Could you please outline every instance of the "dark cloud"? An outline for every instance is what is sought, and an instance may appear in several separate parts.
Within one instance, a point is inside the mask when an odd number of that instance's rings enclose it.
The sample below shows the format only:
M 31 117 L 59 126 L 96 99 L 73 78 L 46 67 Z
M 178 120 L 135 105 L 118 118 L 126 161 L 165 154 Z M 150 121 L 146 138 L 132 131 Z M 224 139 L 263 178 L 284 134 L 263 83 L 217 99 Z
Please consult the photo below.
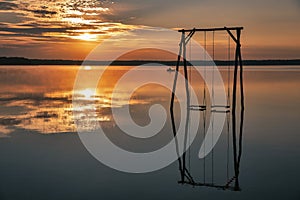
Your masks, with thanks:
M 41 35 L 42 33 L 53 32 L 64 32 L 68 30 L 65 28 L 10 28 L 4 27 L 6 28 L 0 28 L 0 31 L 2 31 L 14 33 L 21 33 L 25 35 L 33 35 L 31 34 L 37 35 Z
M 7 23 L 7 25 L 12 24 L 16 24 L 21 23 L 27 20 L 31 20 L 24 15 L 24 14 L 13 12 L 0 12 L 0 16 L 1 22 Z M 4 24 L 0 24 L 0 26 L 2 25 Z
M 18 7 L 15 3 L 7 2 L 3 1 L 5 2 L 0 2 L 0 10 L 12 10 Z
M 19 125 L 21 122 L 21 120 L 14 118 L 0 118 L 0 125 L 6 126 L 11 125 Z
M 55 11 L 41 10 L 29 10 L 32 12 L 36 14 L 44 16 L 49 15 L 54 15 L 58 13 Z

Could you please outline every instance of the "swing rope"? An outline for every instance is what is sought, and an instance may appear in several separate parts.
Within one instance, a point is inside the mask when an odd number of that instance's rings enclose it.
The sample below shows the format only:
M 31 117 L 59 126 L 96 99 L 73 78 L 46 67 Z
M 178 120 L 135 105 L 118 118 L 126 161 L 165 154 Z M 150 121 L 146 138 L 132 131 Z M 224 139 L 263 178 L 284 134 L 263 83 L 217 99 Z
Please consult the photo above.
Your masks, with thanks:
M 230 74 L 231 56 L 231 39 L 229 35 L 228 36 L 228 57 L 227 76 L 228 80 L 227 78 L 227 97 L 228 107 L 229 107 L 231 103 L 230 96 Z M 227 183 L 229 180 L 229 154 L 229 149 L 230 143 L 229 145 L 230 122 L 230 115 L 228 112 L 227 117 Z
M 206 72 L 207 74 L 206 69 L 206 51 L 207 49 L 206 38 L 207 40 L 206 35 L 206 30 L 204 33 L 204 51 L 203 49 L 204 57 L 204 74 L 203 89 L 204 87 L 203 96 L 203 105 L 206 105 L 206 86 L 205 82 L 206 78 Z
M 230 80 L 231 78 L 230 73 L 231 57 L 231 39 L 229 35 L 228 37 L 228 59 L 227 74 L 227 98 L 228 106 L 229 108 L 231 103 L 230 94 Z
M 191 93 L 192 81 L 192 62 L 191 58 L 192 60 L 191 56 L 192 46 L 191 47 L 192 40 L 190 40 L 189 43 L 189 66 L 190 64 L 189 71 L 189 76 L 190 82 L 189 93 Z M 191 172 L 191 149 L 190 151 L 191 145 L 190 146 L 191 141 L 190 134 L 190 130 L 191 124 L 190 123 L 191 119 L 189 122 L 188 132 L 189 148 L 189 153 L 188 164 L 190 174 Z
M 207 34 L 205 30 L 204 35 L 204 75 L 203 86 L 204 90 L 203 91 L 203 105 L 206 105 L 206 85 L 205 83 L 207 70 L 206 72 L 206 59 L 207 41 Z M 203 142 L 205 138 L 206 126 L 206 108 L 203 112 Z M 206 183 L 206 157 L 204 157 L 203 172 L 203 182 Z M 203 144 L 204 146 L 204 154 L 206 150 L 205 143 L 205 141 Z
M 215 76 L 214 78 L 215 72 L 215 67 L 216 66 L 212 65 L 213 70 L 212 71 L 212 105 L 216 105 L 214 103 L 214 80 Z M 212 35 L 213 33 L 212 38 L 212 59 L 214 63 L 215 60 L 215 33 L 213 30 Z
M 215 60 L 215 31 L 213 31 L 212 34 L 212 57 L 214 63 Z M 215 102 L 214 101 L 214 79 L 215 67 L 213 64 L 212 68 L 213 66 L 212 74 L 213 72 L 212 77 L 212 104 L 213 106 Z M 211 173 L 212 180 L 211 178 L 212 185 L 214 182 L 214 149 L 212 149 L 212 167 L 211 165 L 212 169 L 211 172 L 212 174 Z M 213 145 L 214 138 L 214 134 L 213 136 L 214 130 L 214 113 L 212 113 L 212 143 Z

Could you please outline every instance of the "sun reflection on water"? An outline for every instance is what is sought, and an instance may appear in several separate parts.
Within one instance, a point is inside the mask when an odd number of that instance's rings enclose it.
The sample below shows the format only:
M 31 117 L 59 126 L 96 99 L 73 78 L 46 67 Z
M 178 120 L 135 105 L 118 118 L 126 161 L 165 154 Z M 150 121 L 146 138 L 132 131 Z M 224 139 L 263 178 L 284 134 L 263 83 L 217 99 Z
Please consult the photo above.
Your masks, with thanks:
M 0 68 L 0 102 L 0 137 L 7 137 L 12 132 L 17 129 L 23 129 L 35 131 L 44 134 L 65 133 L 76 132 L 76 127 L 74 121 L 74 115 L 79 118 L 84 127 L 90 129 L 91 123 L 94 129 L 100 126 L 106 128 L 114 127 L 115 123 L 111 113 L 111 108 L 121 108 L 126 105 L 130 105 L 134 109 L 138 109 L 138 113 L 142 113 L 141 108 L 145 109 L 145 113 L 147 113 L 147 106 L 155 102 L 168 101 L 169 97 L 169 93 L 159 89 L 156 85 L 155 89 L 155 99 L 151 95 L 154 91 L 153 86 L 144 87 L 137 90 L 131 97 L 129 103 L 127 98 L 128 94 L 128 88 L 130 88 L 132 83 L 127 83 L 114 93 L 114 100 L 112 104 L 112 91 L 114 91 L 114 85 L 119 78 L 130 68 L 124 67 L 113 67 L 109 70 L 99 86 L 96 90 L 87 87 L 77 91 L 73 91 L 73 84 L 75 80 L 78 67 L 42 67 L 38 68 L 34 67 L 23 67 L 18 67 Z M 75 94 L 78 98 L 81 105 L 76 111 L 73 107 L 72 100 Z M 83 68 L 92 72 L 97 67 L 86 66 Z

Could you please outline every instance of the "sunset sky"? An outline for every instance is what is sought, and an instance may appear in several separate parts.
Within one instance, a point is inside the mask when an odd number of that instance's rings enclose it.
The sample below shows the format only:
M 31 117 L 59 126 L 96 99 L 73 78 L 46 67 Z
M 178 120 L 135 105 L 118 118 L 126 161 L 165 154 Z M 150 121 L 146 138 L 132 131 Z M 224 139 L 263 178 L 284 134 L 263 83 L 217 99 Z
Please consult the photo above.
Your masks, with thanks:
M 237 26 L 244 26 L 242 41 L 244 58 L 249 59 L 291 59 L 300 58 L 300 0 L 255 0 L 251 1 L 239 0 L 180 0 L 144 0 L 118 0 L 114 1 L 104 0 L 0 0 L 0 56 L 18 56 L 32 58 L 61 59 L 84 59 L 91 50 L 104 39 L 131 30 L 153 27 L 158 27 L 174 29 L 179 28 Z

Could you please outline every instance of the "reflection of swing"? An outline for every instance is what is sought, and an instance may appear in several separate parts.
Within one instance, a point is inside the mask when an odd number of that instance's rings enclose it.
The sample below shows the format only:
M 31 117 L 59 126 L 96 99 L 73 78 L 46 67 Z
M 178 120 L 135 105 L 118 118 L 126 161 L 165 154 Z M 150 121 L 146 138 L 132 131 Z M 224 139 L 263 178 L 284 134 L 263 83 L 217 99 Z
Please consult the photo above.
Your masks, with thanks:
M 243 129 L 244 111 L 242 108 L 240 114 L 241 118 L 239 122 L 240 126 L 238 137 L 237 135 L 237 131 L 235 127 L 237 122 L 236 119 L 236 114 L 232 112 L 232 118 L 230 118 L 230 112 L 226 112 L 226 135 L 227 133 L 226 142 L 227 143 L 226 150 L 226 180 L 224 180 L 222 184 L 218 183 L 215 183 L 214 176 L 215 169 L 214 168 L 214 149 L 212 150 L 211 155 L 211 178 L 209 181 L 207 178 L 207 165 L 205 156 L 203 159 L 203 173 L 202 178 L 203 178 L 201 182 L 194 180 L 191 170 L 190 161 L 188 167 L 185 165 L 180 166 L 181 180 L 177 183 L 184 184 L 194 186 L 198 186 L 215 188 L 225 190 L 240 191 L 241 189 L 239 184 L 240 164 L 242 152 L 242 143 Z M 230 134 L 232 134 L 233 163 L 233 175 L 230 175 Z M 206 123 L 206 112 L 208 111 L 203 111 L 203 138 L 205 137 Z M 185 159 L 186 155 L 184 154 L 179 160 Z M 230 131 L 230 121 L 232 124 L 232 133 Z M 188 152 L 189 161 L 192 153 Z
M 229 28 L 223 27 L 225 28 L 205 29 L 179 30 L 182 32 L 182 40 L 181 40 L 177 63 L 170 108 L 173 132 L 174 136 L 176 136 L 176 132 L 173 109 L 174 103 L 174 98 L 176 87 L 181 56 L 183 54 L 184 71 L 187 101 L 187 111 L 185 137 L 189 137 L 188 127 L 190 119 L 190 110 L 195 111 L 201 111 L 203 120 L 203 135 L 205 138 L 207 113 L 208 107 L 207 108 L 206 86 L 203 80 L 203 98 L 202 105 L 190 105 L 190 93 L 188 85 L 188 79 L 192 80 L 191 65 L 190 70 L 190 75 L 188 76 L 186 56 L 186 46 L 190 41 L 190 56 L 191 54 L 191 39 L 196 31 L 204 32 L 204 50 L 207 50 L 207 32 L 212 32 L 212 54 L 213 62 L 215 59 L 215 31 L 227 31 L 229 35 L 228 41 L 227 82 L 227 105 L 217 105 L 214 101 L 214 69 L 213 67 L 211 90 L 212 92 L 211 97 L 210 115 L 212 122 L 212 131 L 211 135 L 213 141 L 214 123 L 214 118 L 216 114 L 226 114 L 227 130 L 227 180 L 225 184 L 219 185 L 214 183 L 214 149 L 212 149 L 211 156 L 211 182 L 207 184 L 206 177 L 206 158 L 203 159 L 203 182 L 196 182 L 191 175 L 190 162 L 190 152 L 188 152 L 189 158 L 189 168 L 186 167 L 186 151 L 178 160 L 181 177 L 180 184 L 189 184 L 195 186 L 205 186 L 223 189 L 240 190 L 238 177 L 239 175 L 239 168 L 241 156 L 243 123 L 244 105 L 243 89 L 242 64 L 240 46 L 240 36 L 242 27 L 237 27 Z M 240 65 L 240 78 L 241 100 L 241 114 L 239 136 L 238 150 L 237 152 L 236 121 L 236 96 L 237 76 L 238 68 Z M 230 62 L 231 64 L 230 55 L 230 39 L 234 40 L 236 44 L 233 90 L 232 94 L 233 96 L 232 102 L 230 102 Z M 229 175 L 229 143 L 230 121 L 230 111 L 232 114 L 232 128 L 234 171 L 234 176 L 230 178 Z M 207 66 L 206 53 L 204 53 L 204 81 L 206 78 L 206 70 Z M 236 30 L 237 36 L 235 37 L 231 32 L 231 30 Z M 186 32 L 190 33 L 186 36 L 185 36 Z M 185 141 L 184 147 L 186 147 L 186 139 Z M 231 109 L 230 103 L 232 103 L 232 107 Z M 235 182 L 234 186 L 231 185 Z M 205 142 L 204 144 L 204 150 L 205 148 Z M 177 148 L 177 154 L 178 152 L 178 146 Z M 191 57 L 190 62 L 191 64 Z

